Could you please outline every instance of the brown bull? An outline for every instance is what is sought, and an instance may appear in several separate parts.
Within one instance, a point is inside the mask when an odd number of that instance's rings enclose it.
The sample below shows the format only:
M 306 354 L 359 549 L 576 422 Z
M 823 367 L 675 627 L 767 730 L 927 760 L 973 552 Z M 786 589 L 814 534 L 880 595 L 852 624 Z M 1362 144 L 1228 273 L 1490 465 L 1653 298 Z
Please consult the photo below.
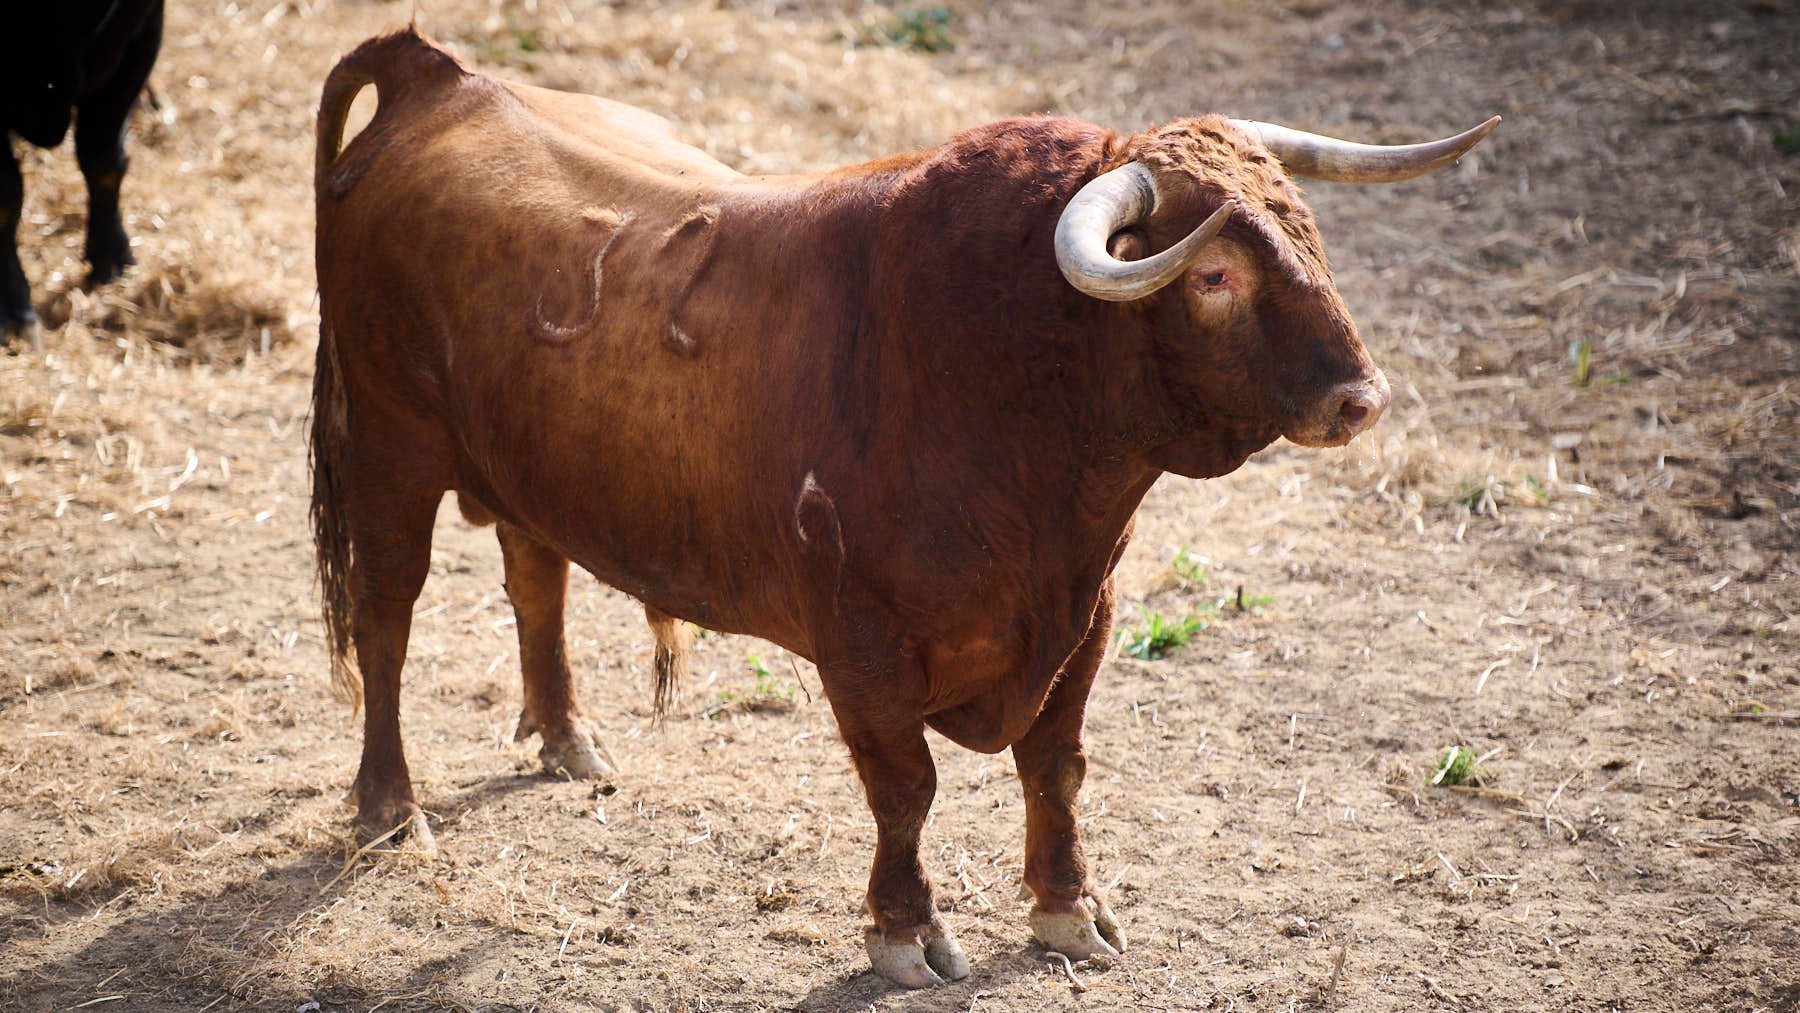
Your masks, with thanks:
M 1085 701 L 1109 639 L 1114 572 L 1140 501 L 1159 475 L 1222 476 L 1280 436 L 1306 446 L 1340 446 L 1377 419 L 1390 396 L 1332 283 L 1312 217 L 1286 172 L 1366 182 L 1404 178 L 1448 164 L 1493 126 L 1429 145 L 1375 149 L 1259 124 L 1203 116 L 1126 137 L 1073 119 L 1014 119 L 972 129 L 933 149 L 810 176 L 745 177 L 681 142 L 663 119 L 616 103 L 484 78 L 409 31 L 364 43 L 329 75 L 319 116 L 317 261 L 322 307 L 312 438 L 315 522 L 330 644 L 344 685 L 366 693 L 365 741 L 356 786 L 360 825 L 376 833 L 401 825 L 430 845 L 401 750 L 399 678 L 440 497 L 453 489 L 470 520 L 497 524 L 524 667 L 522 734 L 539 733 L 545 767 L 590 776 L 606 769 L 594 728 L 577 703 L 563 645 L 564 596 L 570 560 L 644 602 L 658 641 L 659 697 L 680 662 L 679 620 L 765 638 L 815 662 L 879 830 L 868 894 L 870 959 L 884 976 L 913 987 L 967 974 L 968 963 L 935 907 L 917 849 L 936 783 L 926 726 L 973 750 L 1012 750 L 1024 789 L 1030 926 L 1041 943 L 1075 958 L 1124 948 L 1120 927 L 1090 875 L 1076 824 Z M 349 101 L 371 83 L 380 101 L 370 126 L 339 153 Z

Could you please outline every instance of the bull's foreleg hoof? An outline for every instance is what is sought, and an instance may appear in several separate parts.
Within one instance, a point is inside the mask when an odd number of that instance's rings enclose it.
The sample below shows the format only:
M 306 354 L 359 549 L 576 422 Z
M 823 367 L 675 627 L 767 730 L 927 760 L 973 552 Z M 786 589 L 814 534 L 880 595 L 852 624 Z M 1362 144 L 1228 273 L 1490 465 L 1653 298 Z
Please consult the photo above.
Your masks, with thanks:
M 592 723 L 583 718 L 575 718 L 566 730 L 559 734 L 545 729 L 527 714 L 521 715 L 514 741 L 522 741 L 534 733 L 540 735 L 543 740 L 539 755 L 544 772 L 551 777 L 588 780 L 603 780 L 616 776 L 620 769 L 601 743 Z
M 137 263 L 121 233 L 116 242 L 107 244 L 99 254 L 89 251 L 90 269 L 86 277 L 86 287 L 91 290 L 108 284 L 118 279 L 126 268 Z
M 968 976 L 970 965 L 959 943 L 941 922 L 935 920 L 932 924 L 887 934 L 872 926 L 865 934 L 866 947 L 873 969 L 892 982 L 907 988 L 918 988 L 941 985 Z
M 1086 895 L 1074 904 L 1074 910 L 1048 912 L 1040 905 L 1034 907 L 1027 919 L 1035 939 L 1046 949 L 1063 954 L 1073 961 L 1084 960 L 1096 955 L 1116 956 L 1127 949 L 1127 943 L 1118 920 L 1104 900 Z

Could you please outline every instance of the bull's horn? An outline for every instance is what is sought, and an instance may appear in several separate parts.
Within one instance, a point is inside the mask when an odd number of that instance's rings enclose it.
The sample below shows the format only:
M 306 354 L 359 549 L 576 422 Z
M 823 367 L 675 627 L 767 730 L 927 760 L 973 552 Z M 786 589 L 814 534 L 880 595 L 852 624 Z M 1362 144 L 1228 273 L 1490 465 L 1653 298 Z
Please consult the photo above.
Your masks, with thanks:
M 1055 233 L 1055 254 L 1063 276 L 1078 290 L 1100 299 L 1118 302 L 1134 300 L 1152 294 L 1180 275 L 1225 223 L 1236 203 L 1228 200 L 1183 240 L 1155 255 L 1138 261 L 1123 261 L 1113 257 L 1106 247 L 1113 233 L 1147 219 L 1157 203 L 1153 176 L 1141 163 L 1131 162 L 1105 173 L 1090 181 L 1071 199 L 1060 216 Z
M 1437 141 L 1408 145 L 1386 146 L 1356 143 L 1274 124 L 1234 119 L 1232 124 L 1258 141 L 1277 156 L 1292 176 L 1340 182 L 1365 183 L 1397 182 L 1432 172 L 1454 162 L 1492 131 L 1502 118 L 1498 115 L 1458 135 Z

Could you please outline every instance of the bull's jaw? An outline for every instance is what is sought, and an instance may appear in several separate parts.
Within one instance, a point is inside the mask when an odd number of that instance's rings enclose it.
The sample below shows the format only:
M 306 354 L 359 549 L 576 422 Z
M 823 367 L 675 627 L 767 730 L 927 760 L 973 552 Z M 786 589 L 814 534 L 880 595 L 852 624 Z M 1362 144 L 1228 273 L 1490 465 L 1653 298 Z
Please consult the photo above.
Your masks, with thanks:
M 1278 431 L 1243 431 L 1220 425 L 1205 427 L 1185 437 L 1154 448 L 1148 455 L 1149 463 L 1159 470 L 1194 479 L 1219 477 L 1236 470 L 1251 456 L 1267 446 L 1281 435 Z

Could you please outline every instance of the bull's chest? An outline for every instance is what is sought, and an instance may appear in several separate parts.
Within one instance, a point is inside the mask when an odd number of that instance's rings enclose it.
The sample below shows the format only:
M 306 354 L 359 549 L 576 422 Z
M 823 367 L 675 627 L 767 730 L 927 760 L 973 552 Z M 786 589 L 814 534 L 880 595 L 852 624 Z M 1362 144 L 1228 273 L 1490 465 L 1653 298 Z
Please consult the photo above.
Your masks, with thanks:
M 964 747 L 985 752 L 998 752 L 1022 738 L 1034 723 L 1063 666 L 1087 636 L 1105 637 L 1105 630 L 1094 630 L 1091 603 L 1087 623 L 1046 622 L 1041 616 L 1022 617 L 1000 626 L 936 639 L 920 646 L 918 657 L 926 685 L 926 719 L 933 728 Z

